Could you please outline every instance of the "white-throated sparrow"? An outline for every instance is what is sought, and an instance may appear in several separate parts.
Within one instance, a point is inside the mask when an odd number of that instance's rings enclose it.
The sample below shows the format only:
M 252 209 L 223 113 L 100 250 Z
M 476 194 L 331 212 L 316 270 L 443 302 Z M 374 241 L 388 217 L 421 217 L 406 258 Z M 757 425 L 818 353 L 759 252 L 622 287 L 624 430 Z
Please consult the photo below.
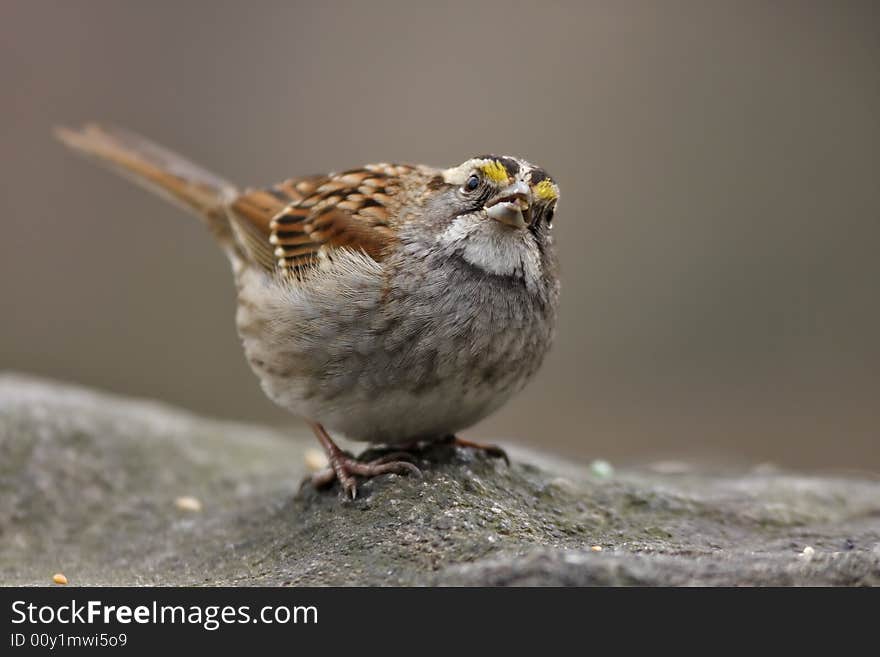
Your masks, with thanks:
M 241 192 L 235 186 L 145 139 L 121 130 L 91 125 L 79 130 L 58 129 L 57 134 L 69 147 L 111 165 L 126 176 L 201 216 L 231 259 L 238 291 L 237 324 L 247 358 L 268 396 L 278 404 L 308 420 L 326 451 L 332 468 L 313 477 L 316 485 L 338 479 L 348 495 L 356 496 L 355 476 L 419 471 L 409 461 L 386 459 L 365 463 L 348 456 L 335 445 L 324 428 L 358 440 L 395 445 L 443 439 L 487 416 L 520 390 L 541 364 L 554 333 L 559 288 L 556 258 L 550 232 L 559 189 L 544 170 L 518 158 L 486 155 L 445 170 L 418 165 L 377 164 L 338 173 L 292 179 L 272 187 Z

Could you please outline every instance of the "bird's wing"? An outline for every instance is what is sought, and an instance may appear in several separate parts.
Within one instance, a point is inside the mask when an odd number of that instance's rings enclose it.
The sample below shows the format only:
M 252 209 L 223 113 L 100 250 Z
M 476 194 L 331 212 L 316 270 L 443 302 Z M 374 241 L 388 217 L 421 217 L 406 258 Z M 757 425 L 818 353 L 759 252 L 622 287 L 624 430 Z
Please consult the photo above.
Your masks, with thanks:
M 331 254 L 334 249 L 347 248 L 361 251 L 380 262 L 396 239 L 388 218 L 399 209 L 396 194 L 401 186 L 401 177 L 412 169 L 401 165 L 369 165 L 363 168 L 330 175 L 293 179 L 267 189 L 251 190 L 235 198 L 229 205 L 230 219 L 239 241 L 252 261 L 270 271 L 279 270 L 299 276 L 317 262 L 321 253 Z

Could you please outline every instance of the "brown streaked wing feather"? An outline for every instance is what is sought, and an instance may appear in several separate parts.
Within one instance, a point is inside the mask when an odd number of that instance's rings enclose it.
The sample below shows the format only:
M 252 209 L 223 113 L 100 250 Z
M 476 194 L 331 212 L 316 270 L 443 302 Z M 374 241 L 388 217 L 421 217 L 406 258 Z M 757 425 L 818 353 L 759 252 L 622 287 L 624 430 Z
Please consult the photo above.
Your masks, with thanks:
M 272 219 L 293 204 L 297 203 L 313 192 L 322 181 L 326 180 L 326 176 L 315 176 L 311 177 L 291 179 L 265 189 L 255 189 L 249 190 L 234 199 L 228 206 L 230 222 L 242 247 L 251 260 L 268 270 L 274 270 L 278 260 L 274 254 L 275 246 L 271 240 L 272 233 L 270 226 Z
M 297 275 L 316 262 L 321 251 L 344 248 L 362 251 L 378 262 L 382 259 L 395 239 L 395 232 L 389 225 L 389 214 L 395 213 L 394 198 L 400 187 L 400 176 L 412 170 L 407 166 L 371 165 L 365 168 L 343 172 L 315 182 L 315 188 L 298 201 L 292 203 L 274 217 L 269 224 L 269 240 L 279 268 Z

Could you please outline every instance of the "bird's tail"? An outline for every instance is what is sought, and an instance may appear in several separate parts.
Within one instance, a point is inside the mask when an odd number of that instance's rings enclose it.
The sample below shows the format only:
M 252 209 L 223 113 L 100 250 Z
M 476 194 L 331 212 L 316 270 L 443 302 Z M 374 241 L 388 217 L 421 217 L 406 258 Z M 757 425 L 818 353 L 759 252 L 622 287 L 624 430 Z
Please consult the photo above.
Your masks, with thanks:
M 182 208 L 199 216 L 223 245 L 231 246 L 234 241 L 226 210 L 228 203 L 237 196 L 236 186 L 184 158 L 133 133 L 117 128 L 87 123 L 82 129 L 55 128 L 55 134 L 60 140 L 75 151 L 110 168 L 139 185 L 156 193 Z

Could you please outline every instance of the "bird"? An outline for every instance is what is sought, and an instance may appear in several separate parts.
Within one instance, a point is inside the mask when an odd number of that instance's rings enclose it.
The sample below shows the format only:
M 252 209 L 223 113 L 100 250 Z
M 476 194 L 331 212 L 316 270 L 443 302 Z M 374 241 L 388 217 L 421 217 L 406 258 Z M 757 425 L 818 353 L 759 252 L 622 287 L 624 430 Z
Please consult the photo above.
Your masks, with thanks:
M 459 439 L 455 435 L 500 408 L 532 379 L 551 347 L 556 330 L 560 288 L 558 259 L 551 231 L 559 197 L 559 186 L 544 169 L 516 156 L 479 155 L 447 169 L 417 164 L 377 163 L 338 172 L 292 178 L 266 187 L 242 188 L 129 130 L 91 122 L 78 128 L 55 128 L 57 138 L 78 153 L 103 164 L 200 218 L 228 256 L 237 290 L 236 327 L 248 362 L 268 398 L 308 422 L 326 453 L 329 466 L 309 479 L 318 488 L 339 482 L 342 494 L 356 499 L 358 481 L 387 473 L 422 475 L 404 450 L 365 462 L 342 450 L 330 435 L 405 449 L 445 440 L 506 457 L 500 448 Z

